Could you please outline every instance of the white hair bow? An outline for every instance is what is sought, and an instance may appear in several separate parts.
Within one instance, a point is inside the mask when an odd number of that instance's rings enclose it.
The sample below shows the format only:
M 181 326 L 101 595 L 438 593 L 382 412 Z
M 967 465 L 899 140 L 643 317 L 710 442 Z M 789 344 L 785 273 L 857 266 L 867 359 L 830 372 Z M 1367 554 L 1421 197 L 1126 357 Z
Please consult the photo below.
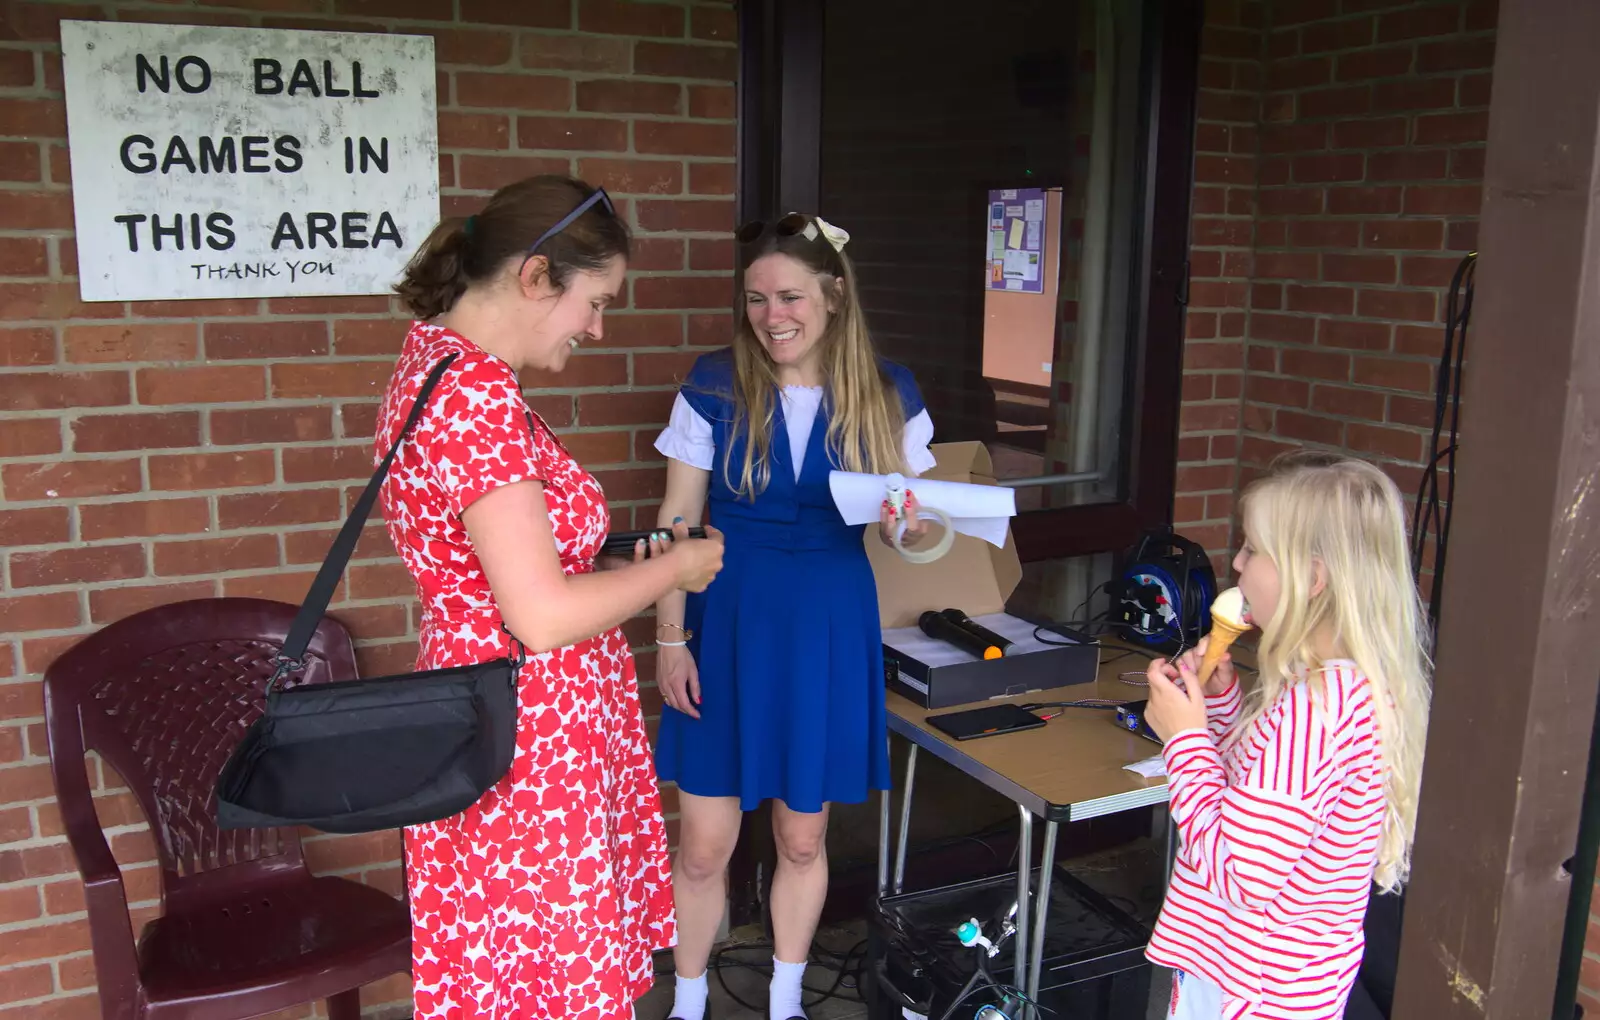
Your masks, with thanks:
M 813 216 L 807 226 L 804 232 L 808 240 L 815 240 L 818 230 L 836 252 L 842 252 L 850 239 L 850 233 L 828 222 L 819 216 Z

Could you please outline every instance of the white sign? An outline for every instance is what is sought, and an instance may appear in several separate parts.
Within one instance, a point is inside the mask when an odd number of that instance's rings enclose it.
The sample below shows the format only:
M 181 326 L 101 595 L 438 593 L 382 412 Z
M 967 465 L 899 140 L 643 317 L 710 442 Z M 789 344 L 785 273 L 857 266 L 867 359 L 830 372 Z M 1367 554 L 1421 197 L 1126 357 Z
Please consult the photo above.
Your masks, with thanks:
M 85 301 L 374 294 L 387 292 L 439 216 L 437 122 L 433 39 L 419 36 L 62 21 L 62 42 L 81 295 Z

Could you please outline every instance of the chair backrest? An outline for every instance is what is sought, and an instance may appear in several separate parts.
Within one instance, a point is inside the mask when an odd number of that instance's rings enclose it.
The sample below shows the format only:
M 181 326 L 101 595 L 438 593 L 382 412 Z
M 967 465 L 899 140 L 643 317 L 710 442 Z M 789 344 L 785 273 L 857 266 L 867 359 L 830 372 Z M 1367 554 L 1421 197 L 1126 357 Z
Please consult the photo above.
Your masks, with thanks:
M 199 875 L 230 867 L 303 868 L 298 833 L 291 829 L 222 831 L 216 825 L 215 781 L 226 759 L 264 707 L 264 690 L 298 607 L 249 597 L 181 601 L 138 613 L 105 628 L 72 647 L 45 671 L 46 701 L 65 710 L 46 713 L 52 755 L 82 756 L 92 749 L 123 777 L 140 801 L 153 833 L 162 869 L 164 899 L 177 895 Z M 357 675 L 351 636 L 339 622 L 324 617 L 308 648 L 306 668 L 292 677 L 295 684 L 355 679 Z M 92 810 L 92 805 L 61 804 L 62 812 Z M 81 722 L 81 737 L 71 729 Z

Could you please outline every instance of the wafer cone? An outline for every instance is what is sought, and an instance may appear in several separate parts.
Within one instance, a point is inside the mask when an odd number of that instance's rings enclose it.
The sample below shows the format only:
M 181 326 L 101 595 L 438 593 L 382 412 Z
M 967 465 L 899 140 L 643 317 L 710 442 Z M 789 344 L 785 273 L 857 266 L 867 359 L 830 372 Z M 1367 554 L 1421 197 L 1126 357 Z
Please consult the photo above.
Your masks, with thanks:
M 1208 682 L 1221 660 L 1238 637 L 1250 629 L 1249 625 L 1214 617 L 1208 644 L 1198 671 L 1198 679 L 1203 684 Z

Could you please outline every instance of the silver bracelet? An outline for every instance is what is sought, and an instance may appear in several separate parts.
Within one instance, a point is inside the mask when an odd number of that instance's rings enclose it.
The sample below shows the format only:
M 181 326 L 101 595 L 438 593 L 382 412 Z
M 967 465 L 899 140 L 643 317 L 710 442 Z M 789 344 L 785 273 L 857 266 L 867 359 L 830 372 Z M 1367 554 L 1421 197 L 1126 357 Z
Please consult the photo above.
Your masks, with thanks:
M 656 643 L 658 647 L 686 647 L 688 641 L 662 641 L 658 640 Z

